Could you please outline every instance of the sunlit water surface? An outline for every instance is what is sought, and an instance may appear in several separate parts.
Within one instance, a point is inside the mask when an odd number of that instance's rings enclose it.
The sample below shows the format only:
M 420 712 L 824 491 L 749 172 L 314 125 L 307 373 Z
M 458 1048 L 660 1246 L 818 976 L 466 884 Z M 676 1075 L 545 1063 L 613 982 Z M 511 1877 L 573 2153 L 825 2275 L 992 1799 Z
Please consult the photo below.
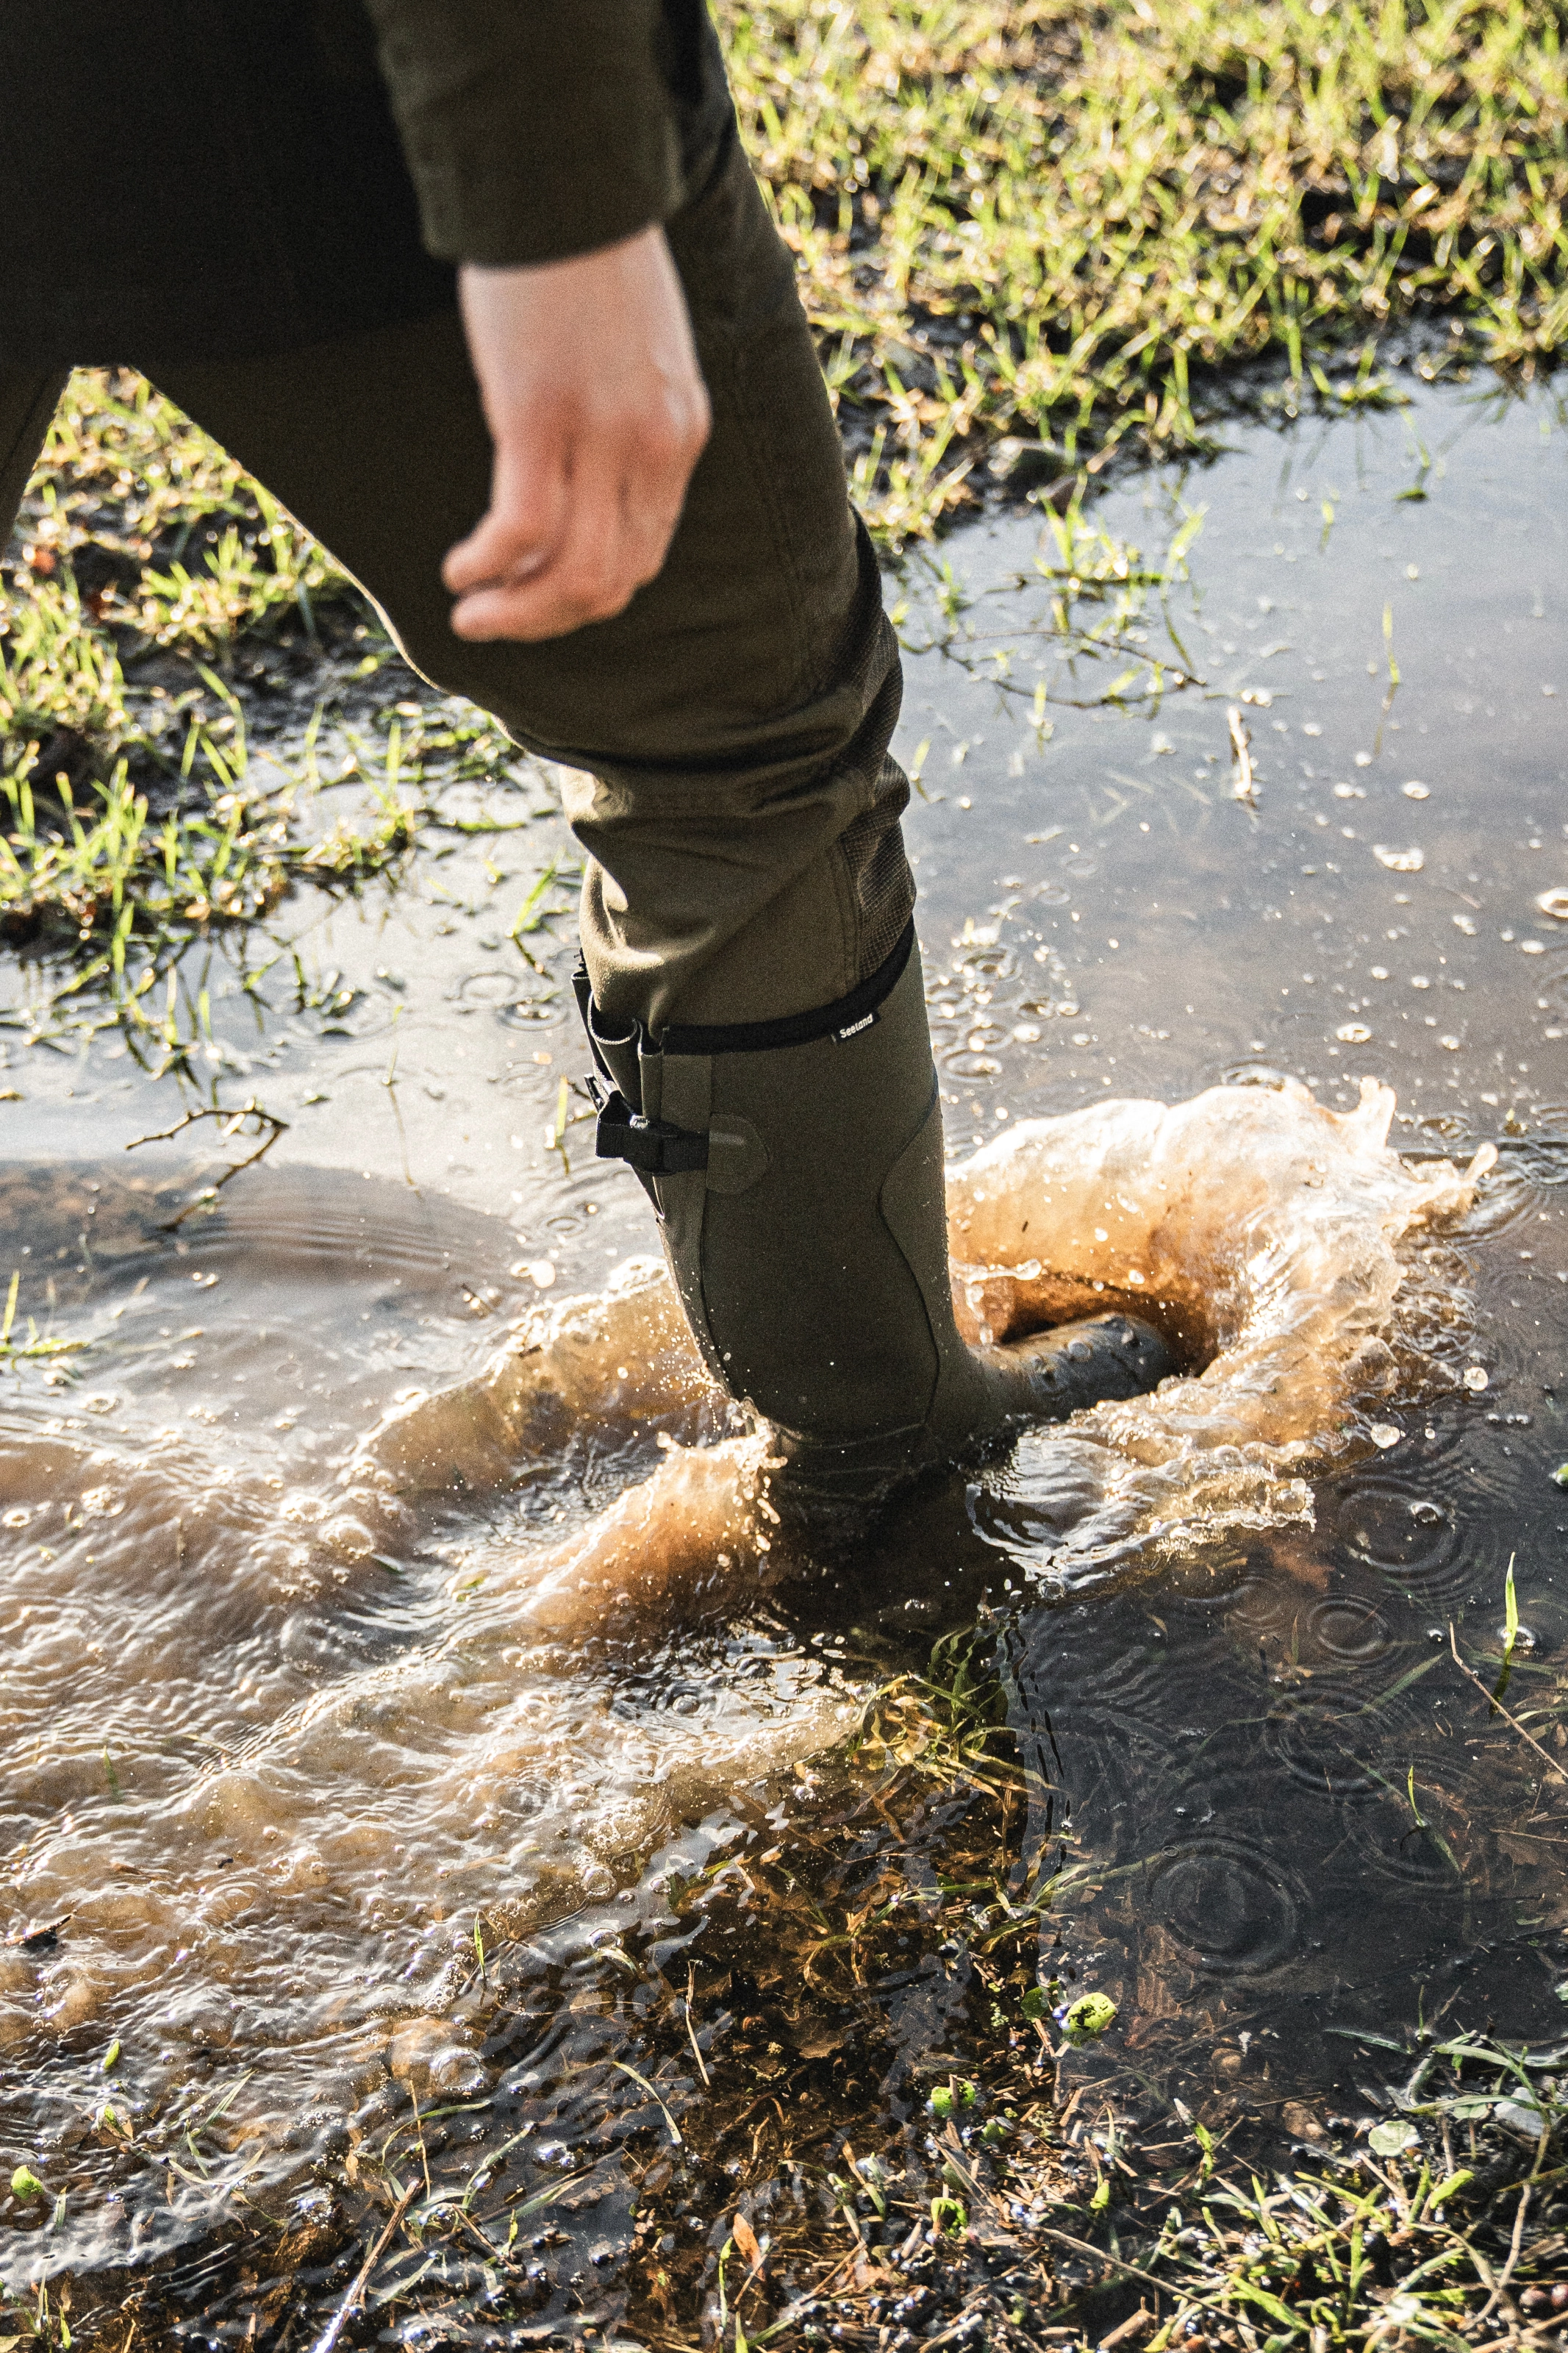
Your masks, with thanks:
M 639 1190 L 556 1124 L 560 1079 L 578 1072 L 563 913 L 520 963 L 507 929 L 542 858 L 568 846 L 536 770 L 531 827 L 426 855 L 406 884 L 331 914 L 298 909 L 297 955 L 247 992 L 215 954 L 205 1076 L 289 1122 L 265 1161 L 174 1224 L 224 1161 L 137 1139 L 179 1113 L 115 1041 L 52 1035 L 37 971 L 9 966 L 0 1216 L 22 1313 L 86 1349 L 19 1367 L 0 1400 L 7 1948 L 0 1953 L 0 2172 L 30 2164 L 48 2196 L 0 2206 L 5 2277 L 142 2270 L 258 2209 L 319 2220 L 414 2101 L 455 2111 L 479 2158 L 506 2133 L 521 2188 L 573 2175 L 534 2291 L 539 2320 L 620 2312 L 647 2086 L 624 2073 L 648 1980 L 698 1989 L 719 1963 L 677 1892 L 726 1860 L 785 1862 L 855 1779 L 843 1748 L 870 1690 L 985 1609 L 1019 1751 L 1037 1774 L 1026 1871 L 1062 1841 L 1041 1963 L 1119 2000 L 1114 2034 L 1072 2066 L 1268 2122 L 1354 2102 L 1355 2040 L 1447 2005 L 1468 2024 L 1539 2034 L 1562 2020 L 1563 1804 L 1452 1663 L 1495 1651 L 1510 1556 L 1526 1629 L 1511 1689 L 1548 1741 L 1568 1677 L 1560 1348 L 1568 1321 L 1568 916 L 1565 600 L 1561 438 L 1542 399 L 1498 411 L 1427 391 L 1407 415 L 1247 435 L 1209 470 L 1109 497 L 1109 528 L 1158 547 L 1186 504 L 1208 509 L 1173 617 L 1198 685 L 1141 714 L 1034 710 L 1035 513 L 954 539 L 971 638 L 911 662 L 902 748 L 922 776 L 910 823 L 950 1145 L 960 1316 L 982 1341 L 1110 1303 L 1163 1320 L 1187 1369 L 1154 1398 L 1091 1414 L 901 1505 L 863 1577 L 807 1577 L 769 1530 L 762 1444 L 708 1389 L 672 1310 Z M 831 2050 L 865 2040 L 867 2139 L 910 2113 L 965 1991 L 965 1954 L 947 1947 L 865 1995 Z M 1258 807 L 1233 797 L 1228 707 L 1250 725 Z M 659 2093 L 675 2112 L 703 2087 L 662 2057 Z

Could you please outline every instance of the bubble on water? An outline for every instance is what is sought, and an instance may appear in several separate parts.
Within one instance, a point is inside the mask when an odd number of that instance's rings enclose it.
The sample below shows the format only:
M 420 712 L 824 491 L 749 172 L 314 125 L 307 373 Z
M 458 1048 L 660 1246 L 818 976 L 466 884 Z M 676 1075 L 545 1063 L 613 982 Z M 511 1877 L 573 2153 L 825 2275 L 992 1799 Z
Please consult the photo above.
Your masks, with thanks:
M 1359 1021 L 1351 1021 L 1340 1026 L 1334 1034 L 1340 1041 L 1349 1043 L 1364 1043 L 1371 1039 L 1373 1032 L 1367 1025 Z
M 1388 845 L 1373 844 L 1373 855 L 1381 865 L 1393 872 L 1412 873 L 1421 871 L 1426 862 L 1425 852 L 1418 848 L 1398 849 Z
M 1425 784 L 1415 780 L 1405 782 L 1401 789 L 1405 797 L 1416 800 L 1424 800 L 1429 797 L 1429 787 Z
M 1373 1423 L 1368 1433 L 1373 1444 L 1381 1450 L 1385 1451 L 1396 1445 L 1403 1434 L 1399 1428 L 1394 1425 L 1386 1423 Z
M 1534 902 L 1538 911 L 1560 921 L 1568 922 L 1568 888 L 1555 887 L 1540 894 Z
M 1470 1364 L 1465 1367 L 1461 1377 L 1463 1387 L 1474 1393 L 1480 1393 L 1489 1387 L 1489 1376 L 1484 1367 L 1476 1364 Z
M 1519 943 L 1521 952 L 1529 955 L 1537 955 L 1545 953 L 1544 943 L 1533 938 L 1525 938 Z

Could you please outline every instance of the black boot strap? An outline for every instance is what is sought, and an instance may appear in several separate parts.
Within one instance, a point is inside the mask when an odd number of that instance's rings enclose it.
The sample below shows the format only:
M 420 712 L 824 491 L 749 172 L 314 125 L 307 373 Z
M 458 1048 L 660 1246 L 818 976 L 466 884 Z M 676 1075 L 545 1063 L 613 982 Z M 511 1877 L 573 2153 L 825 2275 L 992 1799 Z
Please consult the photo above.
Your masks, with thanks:
M 634 1111 L 618 1088 L 605 1091 L 595 1085 L 594 1092 L 600 1108 L 596 1130 L 596 1157 L 624 1160 L 640 1174 L 669 1175 L 703 1170 L 709 1166 L 709 1137 L 662 1120 L 647 1118 Z
M 915 945 L 915 928 L 912 917 L 879 968 L 841 998 L 801 1014 L 740 1024 L 669 1026 L 654 1037 L 635 1022 L 614 1043 L 637 1038 L 647 1050 L 671 1056 L 710 1056 L 790 1049 L 830 1038 L 842 1044 L 874 1024 L 882 1005 L 902 976 Z M 615 1083 L 599 1049 L 598 1016 L 585 964 L 580 959 L 574 976 L 574 988 L 592 1052 L 604 1076 Z

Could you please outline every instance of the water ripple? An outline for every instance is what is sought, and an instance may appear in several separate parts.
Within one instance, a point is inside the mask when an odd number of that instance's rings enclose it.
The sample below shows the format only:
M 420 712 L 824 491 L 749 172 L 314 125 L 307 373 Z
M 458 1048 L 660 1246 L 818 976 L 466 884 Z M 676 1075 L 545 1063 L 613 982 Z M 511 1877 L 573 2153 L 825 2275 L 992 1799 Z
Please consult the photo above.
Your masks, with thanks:
M 1199 1832 L 1149 1859 L 1146 1898 L 1149 1913 L 1176 1941 L 1195 1952 L 1204 1972 L 1225 1977 L 1257 1977 L 1279 1967 L 1297 1950 L 1308 1899 L 1275 1853 L 1226 1832 Z

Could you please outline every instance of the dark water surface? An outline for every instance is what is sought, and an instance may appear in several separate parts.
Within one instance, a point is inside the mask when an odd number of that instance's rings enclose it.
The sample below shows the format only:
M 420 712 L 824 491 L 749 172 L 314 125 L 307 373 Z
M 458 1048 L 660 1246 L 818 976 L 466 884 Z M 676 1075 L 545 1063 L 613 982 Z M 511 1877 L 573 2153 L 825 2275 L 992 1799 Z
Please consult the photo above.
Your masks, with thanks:
M 205 1130 L 125 1151 L 194 1100 L 148 1081 L 111 1028 L 84 1043 L 31 965 L 0 974 L 0 1276 L 20 1270 L 20 1311 L 85 1350 L 20 1366 L 0 1392 L 0 1555 L 7 1948 L 0 1952 L 0 2177 L 26 2161 L 47 2194 L 0 2201 L 0 2275 L 15 2286 L 67 2272 L 101 2302 L 152 2276 L 198 2337 L 242 2337 L 259 2280 L 301 2265 L 299 2337 L 358 2269 L 368 2184 L 417 2179 L 414 2119 L 427 2111 L 432 2198 L 484 2172 L 490 2218 L 526 2200 L 528 2329 L 647 2327 L 651 2254 L 635 2216 L 668 2206 L 671 2295 L 696 2295 L 736 2197 L 917 2124 L 933 2075 L 982 2063 L 999 1995 L 976 1963 L 1009 1900 L 1026 1911 L 1007 1983 L 1110 1993 L 1121 2013 L 1106 2042 L 1063 2063 L 1145 2121 L 1171 2099 L 1279 2138 L 1363 2105 L 1383 2036 L 1426 2017 L 1538 2038 L 1568 2026 L 1564 1789 L 1451 1658 L 1496 1681 L 1510 1557 L 1524 1626 L 1505 1697 L 1554 1756 L 1568 1700 L 1567 1499 L 1551 1475 L 1568 1454 L 1568 586 L 1562 423 L 1544 396 L 1506 405 L 1416 385 L 1407 411 L 1240 434 L 1212 467 L 1111 492 L 1098 519 L 1154 553 L 1195 505 L 1205 522 L 1151 643 L 1198 680 L 1149 711 L 1071 711 L 1060 669 L 1037 723 L 1037 513 L 960 533 L 943 551 L 966 595 L 944 648 L 911 660 L 900 748 L 921 772 L 910 827 L 952 1150 L 1078 1106 L 1292 1077 L 1346 1111 L 1367 1075 L 1394 1088 L 1402 1153 L 1500 1155 L 1463 1223 L 1410 1243 L 1405 1390 L 1307 1436 L 1300 1504 L 1222 1514 L 1133 1579 L 1062 1578 L 1079 1461 L 1057 1440 L 908 1507 L 864 1591 L 751 1599 L 566 1631 L 526 1618 L 529 1563 L 591 1534 L 669 1440 L 712 1436 L 712 1415 L 649 1350 L 612 1398 L 510 1461 L 458 1431 L 447 1471 L 395 1512 L 352 1457 L 387 1409 L 479 1373 L 513 1324 L 654 1246 L 638 1188 L 594 1162 L 581 1102 L 558 1142 L 559 1084 L 583 1064 L 569 1001 L 569 890 L 521 962 L 508 933 L 543 861 L 571 855 L 543 772 L 521 763 L 525 829 L 437 839 L 402 887 L 290 914 L 291 950 L 250 988 L 215 949 L 197 1070 L 232 1112 L 252 1098 L 289 1124 L 264 1161 L 172 1230 L 169 1222 L 223 1166 Z M 911 1672 L 987 1603 L 984 1640 L 1030 1796 L 995 1821 L 974 1793 L 874 1808 L 843 1744 L 879 1677 Z M 516 2337 L 480 2263 L 440 2242 L 421 2293 L 479 2343 Z M 886 1940 L 849 1968 L 831 1923 L 895 1881 L 910 1899 Z M 424 2343 L 406 2248 L 375 2285 L 391 2338 Z M 956 1852 L 991 1855 L 996 1898 L 942 1899 Z M 1249 729 L 1257 807 L 1236 798 L 1228 710 Z

